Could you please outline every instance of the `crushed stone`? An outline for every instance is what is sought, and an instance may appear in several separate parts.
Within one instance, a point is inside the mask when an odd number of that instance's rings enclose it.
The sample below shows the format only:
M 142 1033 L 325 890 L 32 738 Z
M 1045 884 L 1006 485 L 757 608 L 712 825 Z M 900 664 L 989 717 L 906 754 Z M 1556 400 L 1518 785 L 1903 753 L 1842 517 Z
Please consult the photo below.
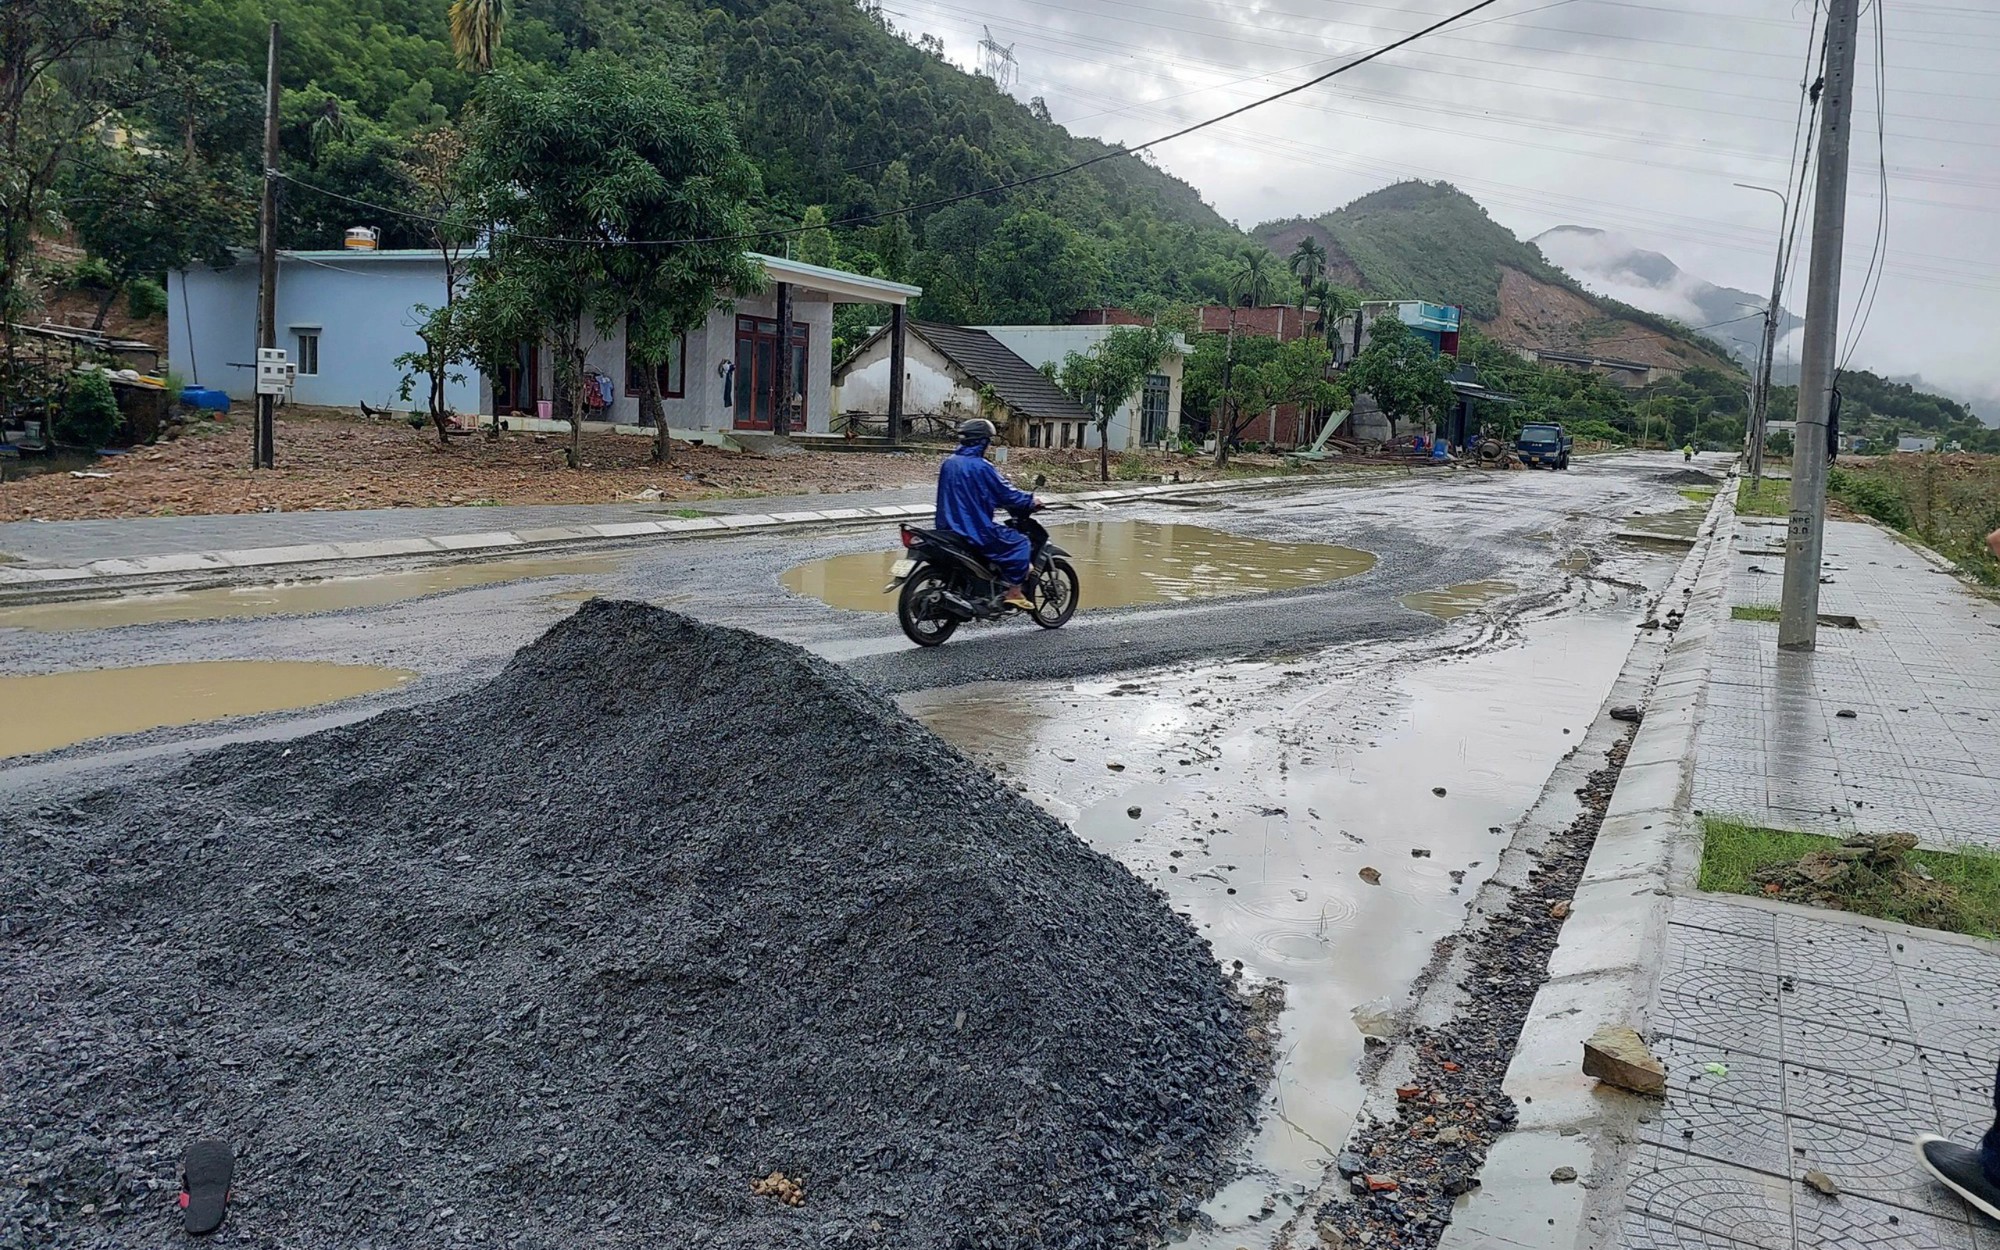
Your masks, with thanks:
M 1121 1247 L 1153 1243 L 1217 1186 L 1251 1122 L 1272 1062 L 1266 1012 L 1226 982 L 1207 943 L 1157 893 L 847 675 L 792 646 L 631 603 L 597 600 L 524 649 L 490 682 L 458 696 L 295 740 L 228 746 L 172 768 L 0 813 L 0 1247 L 155 1247 L 178 1239 L 175 1163 L 188 1140 L 220 1136 L 239 1152 L 234 1203 L 215 1244 L 302 1247 L 554 1246 L 647 1247 Z

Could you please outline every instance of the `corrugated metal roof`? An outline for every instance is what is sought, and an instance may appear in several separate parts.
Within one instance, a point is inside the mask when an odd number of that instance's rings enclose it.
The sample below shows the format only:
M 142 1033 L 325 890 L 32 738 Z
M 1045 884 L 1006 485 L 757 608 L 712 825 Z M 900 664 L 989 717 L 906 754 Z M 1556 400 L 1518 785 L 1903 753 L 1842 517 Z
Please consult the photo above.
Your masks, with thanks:
M 1092 421 L 1091 413 L 1015 352 L 1011 351 L 986 331 L 939 323 L 912 322 L 909 330 L 936 349 L 976 384 L 990 387 L 1011 412 L 1031 419 L 1050 421 Z

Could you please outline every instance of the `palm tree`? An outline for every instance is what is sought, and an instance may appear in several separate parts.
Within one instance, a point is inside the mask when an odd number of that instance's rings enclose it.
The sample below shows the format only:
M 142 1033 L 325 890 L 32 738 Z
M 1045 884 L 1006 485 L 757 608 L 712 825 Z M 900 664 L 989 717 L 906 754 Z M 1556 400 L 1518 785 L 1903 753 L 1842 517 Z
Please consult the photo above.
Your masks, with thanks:
M 1320 319 L 1319 327 L 1328 346 L 1338 351 L 1337 337 L 1339 320 L 1358 309 L 1359 301 L 1352 292 L 1324 281 L 1319 281 L 1312 287 L 1311 298 L 1319 313 Z
M 1287 261 L 1287 267 L 1300 284 L 1299 311 L 1303 313 L 1313 290 L 1319 285 L 1325 270 L 1327 255 L 1325 247 L 1313 236 L 1308 235 L 1300 239 Z
M 1253 307 L 1262 305 L 1269 292 L 1270 278 L 1269 266 L 1276 255 L 1268 249 L 1258 244 L 1244 247 L 1241 256 L 1242 265 L 1237 274 L 1238 295 L 1249 295 Z
M 452 0 L 449 10 L 450 35 L 459 66 L 481 73 L 490 72 L 499 46 L 506 15 L 505 0 Z

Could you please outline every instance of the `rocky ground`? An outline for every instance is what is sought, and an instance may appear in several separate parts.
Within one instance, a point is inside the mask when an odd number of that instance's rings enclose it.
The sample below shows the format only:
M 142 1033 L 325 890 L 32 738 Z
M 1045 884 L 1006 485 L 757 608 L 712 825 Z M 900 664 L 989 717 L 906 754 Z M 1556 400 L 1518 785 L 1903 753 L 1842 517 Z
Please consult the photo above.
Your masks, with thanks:
M 1350 1195 L 1322 1205 L 1314 1222 L 1321 1244 L 1330 1248 L 1360 1247 L 1429 1250 L 1440 1241 L 1457 1197 L 1478 1185 L 1478 1174 L 1495 1139 L 1512 1128 L 1519 1113 L 1501 1087 L 1533 998 L 1547 977 L 1549 962 L 1626 757 L 1630 736 L 1614 747 L 1604 768 L 1592 772 L 1578 792 L 1584 811 L 1543 850 L 1525 885 L 1511 894 L 1509 904 L 1462 937 L 1466 974 L 1458 985 L 1464 996 L 1455 1017 L 1439 1027 L 1414 1027 L 1402 1041 L 1411 1058 L 1405 1084 L 1398 1086 L 1395 1118 L 1364 1118 L 1355 1128 L 1336 1164 Z
M 1118 1247 L 1147 1243 L 1212 1190 L 1248 1127 L 1272 1063 L 1267 1010 L 1226 983 L 1206 942 L 1149 887 L 851 679 L 791 646 L 629 603 L 598 601 L 522 651 L 496 679 L 438 702 L 303 738 L 228 747 L 88 793 L 49 794 L 0 814 L 0 1170 L 0 1247 L 156 1246 L 175 1236 L 175 1164 L 189 1140 L 219 1135 L 237 1148 L 236 1202 L 218 1244 L 423 1247 L 464 1244 L 751 1247 Z

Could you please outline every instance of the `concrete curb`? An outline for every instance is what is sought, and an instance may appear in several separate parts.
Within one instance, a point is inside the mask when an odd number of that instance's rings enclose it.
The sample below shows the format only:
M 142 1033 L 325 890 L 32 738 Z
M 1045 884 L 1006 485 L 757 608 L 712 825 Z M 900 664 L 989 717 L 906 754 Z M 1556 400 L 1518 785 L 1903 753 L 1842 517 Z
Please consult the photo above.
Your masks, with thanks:
M 91 561 L 75 567 L 31 567 L 0 565 L 0 604 L 159 588 L 160 582 L 182 582 L 205 573 L 223 577 L 249 569 L 292 569 L 350 561 L 524 554 L 645 539 L 672 540 L 731 533 L 814 527 L 836 528 L 931 516 L 933 507 L 928 503 L 755 514 L 716 514 L 710 516 L 419 537 L 183 553 Z M 1164 483 L 1045 496 L 1051 504 L 1090 507 L 1158 498 L 1215 495 L 1338 480 L 1348 474 L 1336 472 L 1308 477 L 1267 477 L 1181 484 Z
M 1592 1248 L 1608 1243 L 1611 1230 L 1598 1225 L 1596 1185 L 1612 1174 L 1638 1116 L 1658 1104 L 1602 1085 L 1581 1072 L 1583 1042 L 1603 1024 L 1626 1024 L 1643 1033 L 1670 910 L 1671 871 L 1688 821 L 1695 732 L 1710 672 L 1709 647 L 1724 617 L 1735 527 L 1736 474 L 1732 473 L 1712 505 L 1694 545 L 1660 599 L 1662 609 L 1685 600 L 1680 628 L 1649 631 L 1635 645 L 1626 672 L 1657 671 L 1637 731 L 1550 963 L 1550 976 L 1535 997 L 1502 1086 L 1520 1110 L 1517 1128 L 1496 1142 L 1480 1173 L 1481 1187 L 1462 1201 L 1439 1250 L 1479 1250 L 1497 1245 Z M 1567 1165 L 1586 1181 L 1579 1185 L 1552 1184 L 1550 1170 Z

